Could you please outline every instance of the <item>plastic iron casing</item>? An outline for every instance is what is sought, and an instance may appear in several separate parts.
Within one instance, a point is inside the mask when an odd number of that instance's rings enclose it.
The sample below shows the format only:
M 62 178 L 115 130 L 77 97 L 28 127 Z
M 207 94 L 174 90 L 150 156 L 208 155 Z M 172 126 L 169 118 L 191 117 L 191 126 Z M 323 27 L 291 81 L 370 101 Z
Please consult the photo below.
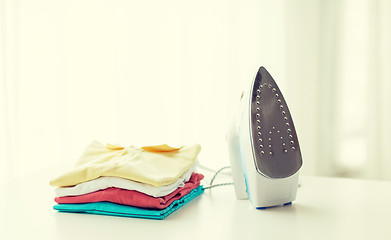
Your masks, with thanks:
M 241 96 L 240 105 L 228 132 L 227 136 L 228 146 L 236 195 L 238 199 L 244 199 L 249 198 L 254 207 L 260 209 L 274 206 L 290 204 L 295 199 L 298 186 L 299 170 L 302 164 L 302 160 L 300 148 L 290 112 L 279 88 L 271 76 L 264 67 L 260 67 L 259 70 L 251 84 Z

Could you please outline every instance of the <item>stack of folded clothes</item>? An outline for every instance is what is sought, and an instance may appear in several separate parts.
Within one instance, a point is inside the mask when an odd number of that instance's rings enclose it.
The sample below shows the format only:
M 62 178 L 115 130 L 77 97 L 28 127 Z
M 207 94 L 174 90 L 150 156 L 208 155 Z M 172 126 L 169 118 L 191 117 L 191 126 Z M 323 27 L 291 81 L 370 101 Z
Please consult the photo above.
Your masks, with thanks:
M 200 183 L 204 176 L 194 172 L 197 157 L 200 151 L 200 145 L 185 146 L 180 148 L 173 148 L 166 145 L 151 146 L 138 148 L 132 146 L 126 147 L 109 144 L 105 146 L 98 142 L 94 141 L 87 148 L 73 169 L 58 177 L 49 183 L 53 186 L 58 186 L 55 190 L 56 196 L 55 200 L 58 204 L 53 209 L 63 212 L 73 212 L 156 219 L 163 219 L 205 191 Z

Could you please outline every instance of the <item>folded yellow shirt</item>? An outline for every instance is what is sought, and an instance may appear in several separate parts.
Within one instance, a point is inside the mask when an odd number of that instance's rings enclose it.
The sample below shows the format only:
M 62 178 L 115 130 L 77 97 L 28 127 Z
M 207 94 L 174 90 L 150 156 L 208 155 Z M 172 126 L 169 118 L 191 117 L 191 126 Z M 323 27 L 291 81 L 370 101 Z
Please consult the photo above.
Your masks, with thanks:
M 128 147 L 124 147 L 108 144 L 106 146 L 94 140 L 87 148 L 77 163 L 74 169 L 66 173 L 51 181 L 49 185 L 62 187 L 71 186 L 103 176 L 109 176 L 125 178 L 131 180 L 149 184 L 158 187 L 171 184 L 173 183 L 194 165 L 201 148 L 199 144 L 177 148 L 173 148 L 166 145 L 152 146 L 144 147 L 140 149 L 132 146 Z

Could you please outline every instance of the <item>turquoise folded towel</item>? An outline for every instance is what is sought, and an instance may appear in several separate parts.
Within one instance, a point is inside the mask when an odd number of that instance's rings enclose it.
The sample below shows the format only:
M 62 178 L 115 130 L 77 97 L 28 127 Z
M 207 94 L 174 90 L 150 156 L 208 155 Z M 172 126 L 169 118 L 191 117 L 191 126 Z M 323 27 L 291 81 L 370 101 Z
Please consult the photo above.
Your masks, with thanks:
M 154 209 L 149 209 L 136 207 L 125 205 L 117 204 L 109 202 L 96 202 L 92 203 L 72 204 L 58 204 L 53 207 L 56 210 L 63 212 L 81 213 L 94 214 L 108 215 L 115 216 L 130 217 L 152 219 L 163 219 L 190 201 L 204 192 L 203 186 L 199 186 L 188 194 L 179 199 L 175 201 L 170 205 L 166 208 L 158 210 Z

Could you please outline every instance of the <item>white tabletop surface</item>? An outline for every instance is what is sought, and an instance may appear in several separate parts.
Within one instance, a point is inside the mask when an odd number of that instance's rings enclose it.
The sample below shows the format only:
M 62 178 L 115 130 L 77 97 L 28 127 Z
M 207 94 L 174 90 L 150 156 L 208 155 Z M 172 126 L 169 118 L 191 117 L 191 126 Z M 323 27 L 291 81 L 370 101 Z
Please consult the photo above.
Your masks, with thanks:
M 391 182 L 315 177 L 301 177 L 296 201 L 289 206 L 271 208 L 264 210 L 257 210 L 252 208 L 248 200 L 236 200 L 232 185 L 210 189 L 203 194 L 163 220 L 152 220 L 96 215 L 65 213 L 58 213 L 52 209 L 54 194 L 53 189 L 48 184 L 50 174 L 47 171 L 1 185 L 0 191 L 0 239 L 70 239 L 74 240 L 81 239 L 235 239 L 391 239 Z

